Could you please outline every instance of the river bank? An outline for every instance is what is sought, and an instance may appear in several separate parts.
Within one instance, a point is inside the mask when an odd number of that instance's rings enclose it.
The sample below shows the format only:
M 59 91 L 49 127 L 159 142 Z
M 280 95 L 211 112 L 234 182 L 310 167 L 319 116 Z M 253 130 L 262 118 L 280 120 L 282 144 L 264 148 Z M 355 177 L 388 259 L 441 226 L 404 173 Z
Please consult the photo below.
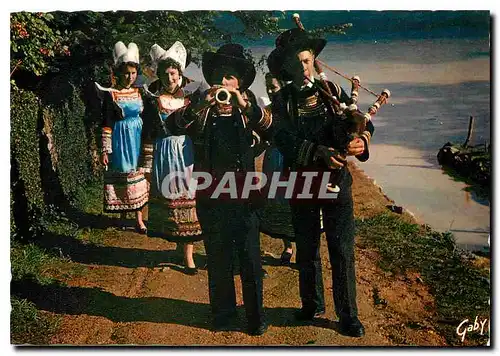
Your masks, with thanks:
M 455 180 L 443 171 L 434 157 L 424 158 L 420 151 L 399 146 L 379 144 L 374 144 L 371 149 L 371 157 L 369 161 L 361 165 L 362 169 L 380 185 L 384 188 L 385 192 L 394 200 L 395 204 L 404 206 L 413 213 L 419 222 L 428 224 L 437 231 L 453 233 L 459 247 L 472 251 L 484 251 L 488 247 L 488 242 L 490 222 L 490 210 L 489 201 L 468 190 L 468 184 Z

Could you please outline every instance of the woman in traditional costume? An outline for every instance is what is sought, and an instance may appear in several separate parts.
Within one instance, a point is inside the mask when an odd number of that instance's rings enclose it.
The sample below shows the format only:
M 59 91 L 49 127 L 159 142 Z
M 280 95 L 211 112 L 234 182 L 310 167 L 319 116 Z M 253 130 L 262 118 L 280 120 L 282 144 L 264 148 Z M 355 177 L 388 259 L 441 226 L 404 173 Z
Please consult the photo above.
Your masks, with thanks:
M 173 135 L 167 126 L 167 119 L 172 112 L 189 104 L 191 96 L 185 84 L 192 82 L 183 75 L 187 62 L 187 51 L 181 42 L 177 41 L 166 51 L 156 44 L 152 46 L 150 53 L 153 69 L 159 79 L 151 84 L 148 89 L 148 98 L 145 103 L 145 123 L 143 132 L 144 152 L 144 164 L 146 171 L 151 171 L 151 186 L 148 223 L 149 231 L 148 236 L 161 237 L 183 245 L 185 269 L 187 274 L 196 274 L 197 270 L 193 257 L 193 242 L 201 240 L 201 230 L 196 213 L 195 190 L 189 188 L 188 180 L 192 175 L 194 162 L 193 143 L 187 135 Z M 171 180 L 168 187 L 164 186 L 164 180 L 170 173 L 182 172 L 184 178 Z
M 143 172 L 138 167 L 141 144 L 141 135 L 143 123 L 141 116 L 143 110 L 142 91 L 139 87 L 134 86 L 140 70 L 139 51 L 136 43 L 130 43 L 127 48 L 122 41 L 116 43 L 113 51 L 115 84 L 110 88 L 105 88 L 96 83 L 97 88 L 103 92 L 102 115 L 102 162 L 106 168 L 104 176 L 104 212 L 119 213 L 123 219 L 127 212 L 136 212 L 136 229 L 141 233 L 145 234 L 147 230 L 142 218 L 142 209 L 147 204 L 149 186 Z

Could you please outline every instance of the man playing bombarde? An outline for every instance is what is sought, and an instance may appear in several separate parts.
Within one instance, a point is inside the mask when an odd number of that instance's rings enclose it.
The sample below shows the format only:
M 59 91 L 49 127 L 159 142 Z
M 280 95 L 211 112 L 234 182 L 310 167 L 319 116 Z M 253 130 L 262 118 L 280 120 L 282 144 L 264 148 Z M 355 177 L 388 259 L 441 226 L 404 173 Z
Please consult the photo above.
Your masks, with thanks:
M 187 132 L 193 139 L 195 147 L 195 172 L 202 172 L 208 174 L 218 188 L 210 195 L 202 191 L 197 192 L 197 213 L 203 233 L 208 262 L 209 294 L 214 327 L 217 331 L 231 329 L 236 316 L 236 299 L 233 272 L 234 267 L 233 254 L 234 249 L 239 256 L 244 303 L 248 324 L 248 332 L 252 335 L 261 335 L 268 329 L 264 317 L 263 306 L 261 261 L 258 222 L 254 206 L 251 199 L 241 200 L 219 198 L 218 191 L 227 177 L 245 177 L 247 172 L 254 172 L 253 130 L 263 133 L 271 126 L 271 117 L 258 106 L 254 96 L 248 89 L 254 79 L 256 74 L 253 62 L 245 57 L 243 47 L 237 44 L 227 44 L 218 49 L 217 52 L 205 52 L 202 60 L 202 69 L 205 79 L 212 87 L 207 91 L 204 102 L 190 106 L 177 113 L 172 130 L 176 132 L 179 127 L 187 128 Z

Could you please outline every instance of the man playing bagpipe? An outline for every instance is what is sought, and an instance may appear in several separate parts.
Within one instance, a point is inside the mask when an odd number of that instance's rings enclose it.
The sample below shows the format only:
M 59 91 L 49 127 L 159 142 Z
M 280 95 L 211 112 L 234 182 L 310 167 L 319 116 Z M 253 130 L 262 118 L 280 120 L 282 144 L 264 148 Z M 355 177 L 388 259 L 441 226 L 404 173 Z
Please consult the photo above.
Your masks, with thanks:
M 282 33 L 276 40 L 276 47 L 268 58 L 268 66 L 271 73 L 288 84 L 279 91 L 280 97 L 273 100 L 273 115 L 279 123 L 273 130 L 275 143 L 284 157 L 284 166 L 301 176 L 318 174 L 309 183 L 313 190 L 322 190 L 324 172 L 333 173 L 328 183 L 328 190 L 335 193 L 336 198 L 322 199 L 316 194 L 312 199 L 300 199 L 300 195 L 295 194 L 291 201 L 292 215 L 296 239 L 300 294 L 302 306 L 296 316 L 298 320 L 307 321 L 325 313 L 320 246 L 320 208 L 322 213 L 333 277 L 333 296 L 341 333 L 349 336 L 360 337 L 364 335 L 364 328 L 358 318 L 356 299 L 356 283 L 354 253 L 354 227 L 353 202 L 351 189 L 352 178 L 347 167 L 346 155 L 354 156 L 362 162 L 369 158 L 368 145 L 374 128 L 370 120 L 361 136 L 354 139 L 349 135 L 349 120 L 338 112 L 331 101 L 332 95 L 347 107 L 353 102 L 340 86 L 325 80 L 319 80 L 313 76 L 315 58 L 319 55 L 326 44 L 326 40 L 313 37 L 297 28 Z M 302 186 L 306 186 L 308 181 L 303 179 Z

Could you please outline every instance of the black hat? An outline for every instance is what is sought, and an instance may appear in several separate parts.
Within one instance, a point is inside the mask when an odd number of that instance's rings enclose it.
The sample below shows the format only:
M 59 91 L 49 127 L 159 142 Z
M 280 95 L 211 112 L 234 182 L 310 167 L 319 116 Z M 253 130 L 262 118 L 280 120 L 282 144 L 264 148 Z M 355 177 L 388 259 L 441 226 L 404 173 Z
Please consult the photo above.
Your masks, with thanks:
M 327 41 L 324 39 L 318 38 L 314 38 L 305 31 L 301 30 L 298 28 L 293 28 L 282 33 L 278 36 L 275 42 L 276 48 L 269 54 L 267 61 L 268 67 L 271 73 L 281 79 L 289 79 L 290 75 L 283 69 L 283 65 L 287 57 L 295 55 L 298 51 L 311 49 L 313 51 L 315 56 L 317 57 L 326 45 Z
M 217 52 L 204 52 L 202 59 L 202 71 L 205 79 L 209 85 L 220 84 L 220 82 L 215 82 L 222 78 L 214 78 L 213 75 L 216 69 L 222 67 L 229 67 L 236 72 L 240 81 L 240 91 L 243 92 L 253 83 L 256 75 L 256 71 L 252 60 L 245 58 L 243 46 L 236 44 L 225 44 L 218 49 Z

